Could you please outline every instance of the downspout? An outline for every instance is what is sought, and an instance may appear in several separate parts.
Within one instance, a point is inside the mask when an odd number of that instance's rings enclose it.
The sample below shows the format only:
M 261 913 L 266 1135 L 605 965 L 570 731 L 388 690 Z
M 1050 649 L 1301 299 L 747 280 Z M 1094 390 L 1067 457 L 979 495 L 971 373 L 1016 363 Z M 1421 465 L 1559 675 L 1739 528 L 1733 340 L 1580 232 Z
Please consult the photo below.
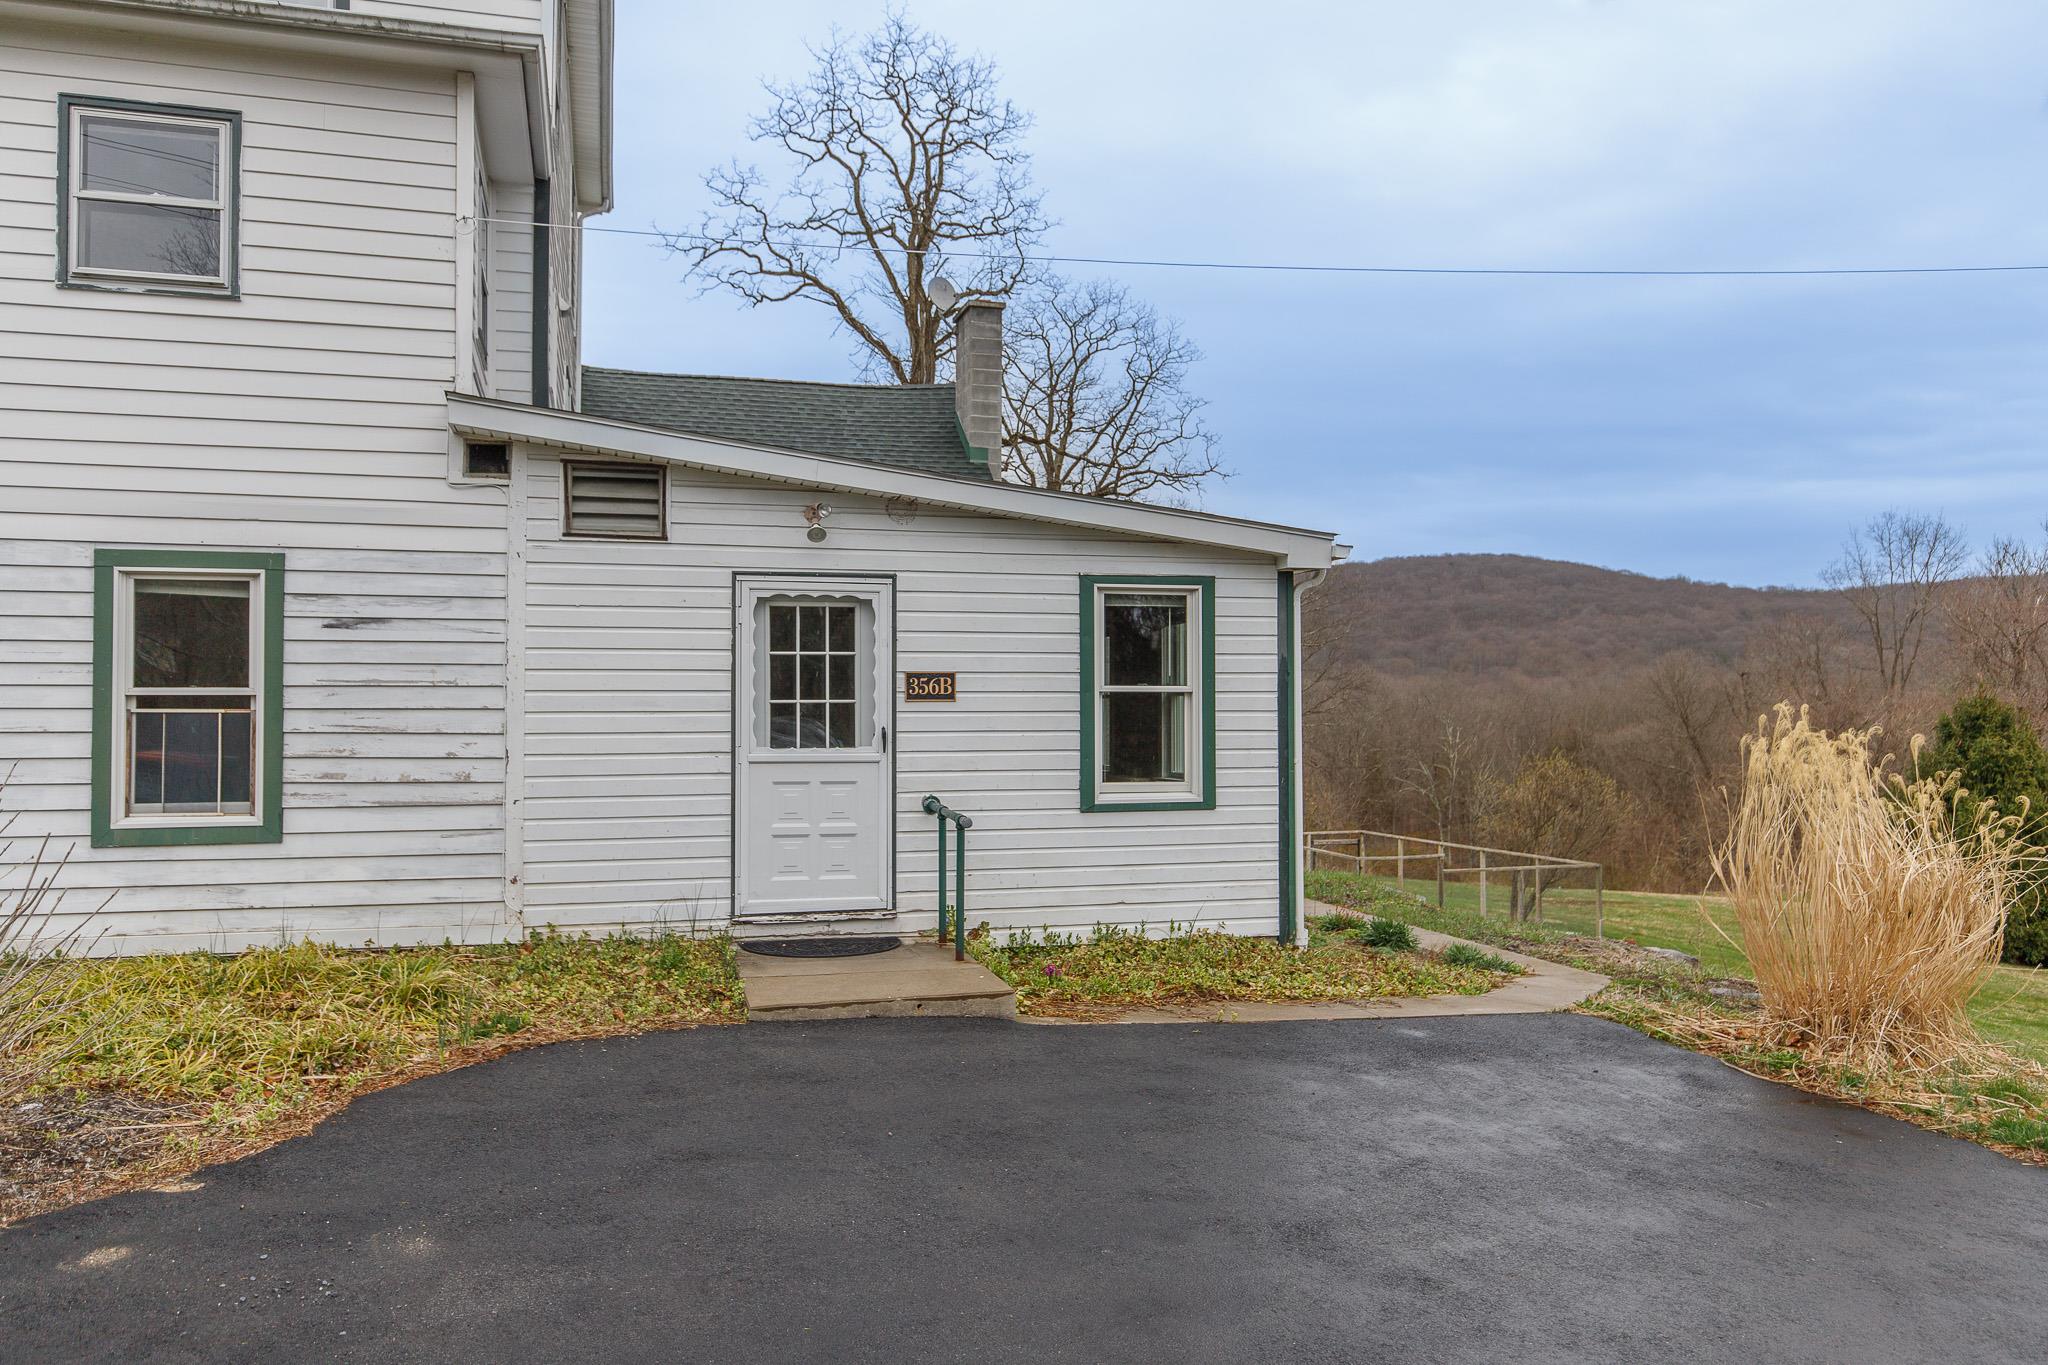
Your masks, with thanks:
M 1280 905 L 1278 941 L 1305 948 L 1308 930 L 1302 913 L 1304 869 L 1302 851 L 1302 738 L 1299 604 L 1302 595 L 1320 585 L 1328 575 L 1327 568 L 1299 573 L 1282 569 L 1278 576 L 1278 689 L 1280 784 Z

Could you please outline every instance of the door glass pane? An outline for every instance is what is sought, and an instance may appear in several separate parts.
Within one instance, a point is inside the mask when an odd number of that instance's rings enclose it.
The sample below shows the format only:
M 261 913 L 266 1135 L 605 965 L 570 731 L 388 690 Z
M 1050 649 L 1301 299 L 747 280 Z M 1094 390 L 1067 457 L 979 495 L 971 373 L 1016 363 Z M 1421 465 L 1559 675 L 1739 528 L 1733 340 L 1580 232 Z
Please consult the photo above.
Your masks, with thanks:
M 1103 600 L 1106 653 L 1104 680 L 1107 685 L 1187 685 L 1187 634 L 1189 599 L 1185 594 L 1108 593 Z
M 1189 699 L 1186 693 L 1112 693 L 1103 695 L 1103 749 L 1105 782 L 1180 782 L 1186 780 L 1186 724 Z
M 134 583 L 133 628 L 133 686 L 139 689 L 174 688 L 242 688 L 251 686 L 250 657 L 250 584 L 249 580 L 141 579 Z
M 855 748 L 872 741 L 865 718 L 871 715 L 874 699 L 867 694 L 865 667 L 871 667 L 871 642 L 864 635 L 860 605 L 847 603 L 805 603 L 769 602 L 766 607 L 767 642 L 764 705 L 767 709 L 769 747 L 798 749 Z
M 82 158 L 81 187 L 88 190 L 206 200 L 216 200 L 221 139 L 217 128 L 82 115 L 79 120 Z
M 220 211 L 114 201 L 79 199 L 75 259 L 78 266 L 104 270 L 188 276 L 217 280 L 221 275 Z
M 799 656 L 800 699 L 808 701 L 826 701 L 826 655 L 806 653 Z

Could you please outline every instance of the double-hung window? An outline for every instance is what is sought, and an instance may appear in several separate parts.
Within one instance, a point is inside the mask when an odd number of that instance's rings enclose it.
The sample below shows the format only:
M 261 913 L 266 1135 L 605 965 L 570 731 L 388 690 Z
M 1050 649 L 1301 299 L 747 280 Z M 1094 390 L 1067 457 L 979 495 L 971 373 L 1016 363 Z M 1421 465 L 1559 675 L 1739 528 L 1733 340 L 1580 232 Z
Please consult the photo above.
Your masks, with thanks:
M 1082 809 L 1213 809 L 1215 795 L 1213 578 L 1091 577 L 1082 579 Z
M 171 289 L 229 294 L 236 288 L 236 198 L 239 116 L 230 112 L 66 96 L 60 98 L 59 280 L 67 284 Z
M 99 846 L 273 842 L 281 837 L 280 778 L 282 556 L 188 551 L 101 550 L 95 563 L 94 843 Z

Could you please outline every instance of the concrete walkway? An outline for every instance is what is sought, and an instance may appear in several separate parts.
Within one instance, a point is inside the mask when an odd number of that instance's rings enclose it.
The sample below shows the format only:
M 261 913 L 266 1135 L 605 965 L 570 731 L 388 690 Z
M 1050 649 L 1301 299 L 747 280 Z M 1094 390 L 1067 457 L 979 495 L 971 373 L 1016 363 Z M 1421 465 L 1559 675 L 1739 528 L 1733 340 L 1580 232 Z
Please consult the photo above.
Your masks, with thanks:
M 888 952 L 841 958 L 798 958 L 765 956 L 741 950 L 735 954 L 751 1021 L 927 1016 L 947 1017 L 1012 1018 L 1016 1015 L 1016 995 L 1010 986 L 973 959 L 956 962 L 951 949 L 931 942 L 910 941 Z

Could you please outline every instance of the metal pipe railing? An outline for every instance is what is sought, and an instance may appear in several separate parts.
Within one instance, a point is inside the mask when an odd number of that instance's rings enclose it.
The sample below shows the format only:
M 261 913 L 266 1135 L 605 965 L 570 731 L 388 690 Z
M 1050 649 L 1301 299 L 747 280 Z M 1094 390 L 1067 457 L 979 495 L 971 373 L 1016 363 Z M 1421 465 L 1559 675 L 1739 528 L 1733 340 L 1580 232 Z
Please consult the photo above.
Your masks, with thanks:
M 973 825 L 972 819 L 947 807 L 934 795 L 927 795 L 922 802 L 922 809 L 937 819 L 938 845 L 937 873 L 938 939 L 941 944 L 947 942 L 949 917 L 946 893 L 947 826 L 950 821 L 955 826 L 955 882 L 951 912 L 952 936 L 957 960 L 964 960 L 964 945 L 967 931 L 965 920 L 965 859 L 966 833 Z

